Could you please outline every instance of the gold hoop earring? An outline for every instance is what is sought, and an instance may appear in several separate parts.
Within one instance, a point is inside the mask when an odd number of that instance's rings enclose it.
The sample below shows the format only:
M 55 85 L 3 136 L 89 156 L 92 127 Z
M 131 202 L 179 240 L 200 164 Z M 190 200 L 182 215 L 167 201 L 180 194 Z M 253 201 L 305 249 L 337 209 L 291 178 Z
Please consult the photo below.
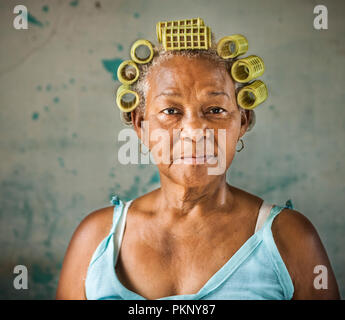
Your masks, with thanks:
M 139 150 L 140 154 L 146 155 L 149 154 L 150 150 L 149 150 L 145 153 L 142 152 L 142 147 L 141 149 L 142 144 L 140 141 L 139 146 Z
M 237 152 L 241 152 L 244 147 L 244 144 L 242 139 L 239 139 L 240 142 L 241 140 L 241 144 L 242 144 L 240 149 L 238 150 L 236 149 Z

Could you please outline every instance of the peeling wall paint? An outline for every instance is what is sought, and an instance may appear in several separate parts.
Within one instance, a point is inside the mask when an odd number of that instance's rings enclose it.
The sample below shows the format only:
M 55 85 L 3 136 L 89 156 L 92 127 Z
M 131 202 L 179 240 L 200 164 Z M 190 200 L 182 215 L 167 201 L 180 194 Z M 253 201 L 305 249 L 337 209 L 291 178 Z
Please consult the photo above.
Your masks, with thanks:
M 29 30 L 17 31 L 12 26 L 13 2 L 2 1 L 0 12 L 1 45 L 0 52 L 0 216 L 1 220 L 0 299 L 54 299 L 59 274 L 66 249 L 73 232 L 83 218 L 96 209 L 108 206 L 112 195 L 117 194 L 127 201 L 159 187 L 160 177 L 154 165 L 122 166 L 117 161 L 117 134 L 123 127 L 114 100 L 114 90 L 119 84 L 116 73 L 118 65 L 129 57 L 130 45 L 141 36 L 156 43 L 155 25 L 157 21 L 201 16 L 215 33 L 217 40 L 228 34 L 243 33 L 249 38 L 249 54 L 263 56 L 267 70 L 261 79 L 267 83 L 270 96 L 266 103 L 257 109 L 257 122 L 253 130 L 244 136 L 245 149 L 236 156 L 227 174 L 228 181 L 235 186 L 257 195 L 272 203 L 283 204 L 290 198 L 295 208 L 309 218 L 317 229 L 326 248 L 336 274 L 343 298 L 345 297 L 345 255 L 342 247 L 345 229 L 344 199 L 345 179 L 343 138 L 345 133 L 344 116 L 344 71 L 345 41 L 343 37 L 345 2 L 324 0 L 329 12 L 329 30 L 320 32 L 312 28 L 314 1 L 269 1 L 251 2 L 240 0 L 211 2 L 204 0 L 189 2 L 177 0 L 171 2 L 122 0 L 114 1 L 39 1 L 27 0 L 22 3 L 28 7 Z M 18 264 L 27 265 L 29 274 L 29 290 L 19 291 L 13 288 L 13 267 Z

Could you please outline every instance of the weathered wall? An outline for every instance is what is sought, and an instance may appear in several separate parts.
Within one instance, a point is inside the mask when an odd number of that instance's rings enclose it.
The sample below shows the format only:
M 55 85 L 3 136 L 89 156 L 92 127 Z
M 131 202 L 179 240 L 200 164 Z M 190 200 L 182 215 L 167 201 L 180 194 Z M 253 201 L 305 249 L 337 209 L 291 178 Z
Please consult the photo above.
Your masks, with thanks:
M 313 9 L 318 1 L 247 1 L 243 0 L 201 1 L 116 0 L 82 1 L 35 1 L 23 0 L 18 3 L 26 5 L 30 13 L 28 30 L 15 30 L 12 25 L 14 16 L 13 8 L 17 1 L 0 1 L 0 151 L 1 155 L 0 178 L 1 260 L 0 267 L 1 298 L 50 299 L 54 296 L 64 254 L 71 236 L 81 219 L 96 208 L 108 206 L 111 194 L 116 193 L 126 200 L 136 197 L 159 186 L 159 178 L 153 165 L 122 167 L 117 160 L 117 135 L 122 126 L 114 101 L 114 88 L 117 83 L 114 73 L 120 62 L 129 57 L 129 47 L 134 40 L 142 37 L 156 42 L 155 25 L 157 21 L 201 16 L 219 38 L 227 34 L 241 33 L 249 39 L 249 53 L 264 57 L 267 71 L 262 78 L 269 86 L 270 96 L 266 103 L 258 108 L 256 128 L 244 137 L 245 149 L 237 155 L 228 173 L 229 183 L 280 205 L 291 198 L 296 209 L 308 217 L 316 227 L 328 252 L 344 298 L 345 294 L 344 212 L 345 172 L 344 165 L 345 101 L 344 84 L 344 19 L 345 1 L 322 1 L 329 9 L 329 30 L 318 31 L 313 28 Z M 13 267 L 19 264 L 27 265 L 29 273 L 29 291 L 13 290 Z

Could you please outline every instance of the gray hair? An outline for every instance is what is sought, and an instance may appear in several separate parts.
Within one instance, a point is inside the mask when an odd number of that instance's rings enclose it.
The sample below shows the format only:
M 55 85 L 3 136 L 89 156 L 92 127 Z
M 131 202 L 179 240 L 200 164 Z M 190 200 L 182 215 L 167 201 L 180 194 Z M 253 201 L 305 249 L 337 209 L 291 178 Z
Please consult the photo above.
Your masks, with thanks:
M 196 57 L 197 58 L 205 58 L 216 63 L 217 64 L 226 68 L 230 72 L 231 67 L 236 59 L 224 59 L 219 56 L 216 50 L 216 43 L 212 32 L 212 46 L 206 50 L 197 49 L 176 51 L 178 50 L 166 51 L 162 45 L 155 46 L 153 59 L 148 64 L 137 64 L 140 72 L 138 80 L 130 86 L 132 90 L 138 93 L 140 100 L 139 104 L 135 110 L 143 114 L 145 113 L 145 101 L 146 95 L 149 89 L 149 84 L 147 79 L 150 71 L 153 67 L 158 65 L 172 57 L 178 55 L 190 58 Z M 129 126 L 133 126 L 130 112 L 121 112 L 121 118 L 124 124 Z M 248 132 L 254 127 L 256 119 L 254 110 L 249 110 L 249 125 L 247 131 Z M 239 83 L 233 80 L 235 84 L 235 90 L 236 98 L 238 91 L 244 86 L 248 84 Z M 244 109 L 238 105 L 239 110 L 244 113 L 245 109 Z M 131 70 L 127 70 L 128 73 L 132 72 Z M 127 75 L 130 77 L 130 74 Z

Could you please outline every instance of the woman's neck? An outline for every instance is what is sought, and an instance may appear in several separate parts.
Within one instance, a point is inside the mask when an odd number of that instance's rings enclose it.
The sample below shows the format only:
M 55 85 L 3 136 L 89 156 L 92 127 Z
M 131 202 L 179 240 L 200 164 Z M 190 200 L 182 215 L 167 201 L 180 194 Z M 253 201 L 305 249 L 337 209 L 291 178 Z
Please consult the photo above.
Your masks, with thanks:
M 206 185 L 196 186 L 180 185 L 173 182 L 167 177 L 163 176 L 161 178 L 161 186 L 157 203 L 157 212 L 162 212 L 165 216 L 168 212 L 176 217 L 188 215 L 203 215 L 215 210 L 227 208 L 229 211 L 234 205 L 234 190 L 227 184 L 225 175 L 217 177 L 213 182 Z

